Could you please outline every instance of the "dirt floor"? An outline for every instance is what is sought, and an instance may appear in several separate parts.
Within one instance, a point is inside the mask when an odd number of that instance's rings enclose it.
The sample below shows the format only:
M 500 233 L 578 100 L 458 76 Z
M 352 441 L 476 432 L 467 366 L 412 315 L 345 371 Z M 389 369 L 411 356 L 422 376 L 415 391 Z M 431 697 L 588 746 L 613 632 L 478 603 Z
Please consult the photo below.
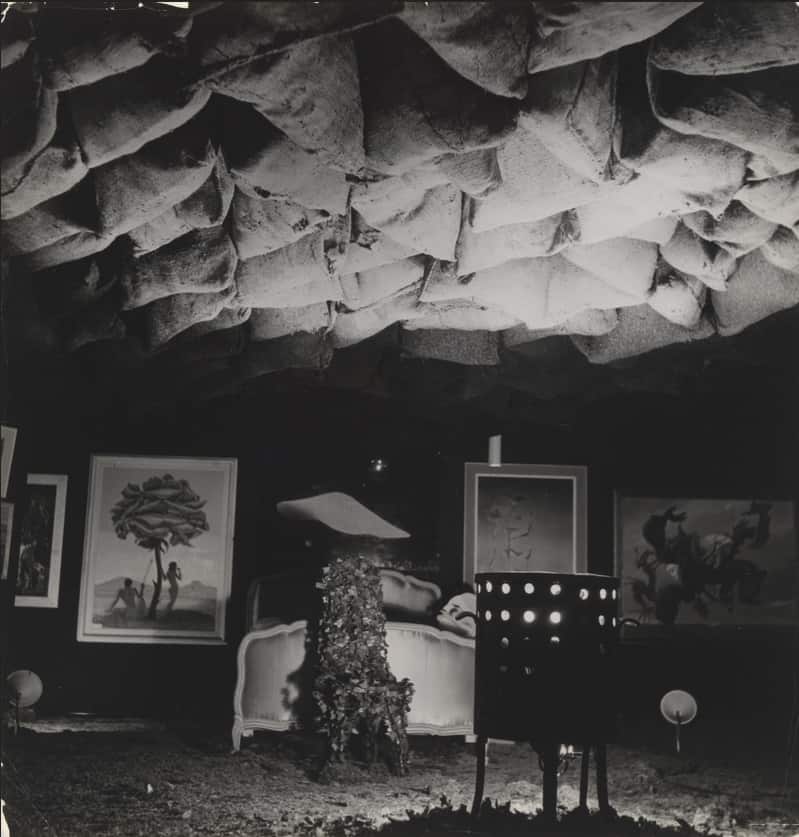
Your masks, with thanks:
M 160 729 L 44 734 L 23 730 L 17 735 L 3 736 L 3 796 L 12 837 L 85 837 L 89 835 L 138 835 L 175 837 L 193 835 L 307 835 L 311 837 L 360 834 L 382 825 L 404 820 L 413 812 L 471 804 L 475 771 L 474 747 L 459 739 L 412 737 L 410 774 L 395 778 L 381 765 L 340 767 L 326 785 L 313 780 L 321 742 L 295 733 L 261 733 L 244 740 L 241 753 L 231 755 L 228 730 L 171 724 Z M 668 730 L 656 725 L 624 729 L 618 742 L 609 748 L 610 800 L 620 815 L 674 828 L 678 834 L 716 834 L 734 837 L 792 837 L 799 832 L 799 766 L 786 778 L 787 753 L 767 754 L 756 728 L 743 733 L 736 724 L 698 725 L 684 731 L 683 752 L 677 756 Z M 490 744 L 486 794 L 505 810 L 533 814 L 541 805 L 541 776 L 535 755 L 527 744 Z M 565 811 L 577 808 L 579 761 L 561 777 L 559 800 Z M 473 831 L 462 813 L 458 825 L 444 830 L 452 835 Z M 422 817 L 415 821 L 419 831 L 405 833 L 432 833 Z M 593 780 L 589 800 L 595 806 Z

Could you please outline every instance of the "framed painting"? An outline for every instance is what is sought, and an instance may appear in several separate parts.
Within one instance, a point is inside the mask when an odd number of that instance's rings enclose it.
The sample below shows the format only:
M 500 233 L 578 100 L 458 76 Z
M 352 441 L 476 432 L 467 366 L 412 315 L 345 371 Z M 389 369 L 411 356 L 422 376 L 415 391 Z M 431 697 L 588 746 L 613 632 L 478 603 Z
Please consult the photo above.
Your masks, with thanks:
M 19 552 L 14 603 L 16 607 L 58 608 L 61 562 L 68 479 L 67 475 L 29 474 L 21 502 Z
M 92 456 L 77 634 L 80 642 L 202 644 L 225 644 L 225 616 L 231 583 L 237 466 L 237 460 L 123 456 Z
M 4 425 L 0 425 L 0 497 L 5 498 L 8 494 L 9 485 L 17 433 L 17 429 L 13 427 Z
M 585 572 L 587 568 L 587 469 L 582 466 L 536 465 L 511 464 L 494 467 L 484 463 L 465 463 L 464 553 L 464 581 L 473 585 L 475 573 L 488 571 L 561 572 Z
M 616 562 L 621 584 L 622 616 L 638 620 L 644 626 L 779 626 L 794 627 L 797 619 L 797 576 L 799 569 L 794 502 L 781 500 L 743 499 L 692 499 L 681 497 L 636 497 L 616 495 Z
M 11 541 L 13 529 L 13 520 L 14 504 L 6 501 L 0 501 L 0 560 L 2 560 L 2 569 L 0 576 L 3 581 L 8 580 L 11 552 Z

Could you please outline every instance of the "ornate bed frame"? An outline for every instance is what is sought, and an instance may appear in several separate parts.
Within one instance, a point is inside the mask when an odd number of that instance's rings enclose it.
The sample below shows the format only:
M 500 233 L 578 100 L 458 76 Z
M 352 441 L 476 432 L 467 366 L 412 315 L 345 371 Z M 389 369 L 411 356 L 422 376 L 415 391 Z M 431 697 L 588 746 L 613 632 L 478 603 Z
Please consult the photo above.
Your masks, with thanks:
M 414 683 L 415 691 L 409 715 L 408 734 L 455 735 L 471 736 L 473 731 L 474 671 L 474 640 L 427 625 L 404 622 L 386 622 L 389 667 L 399 679 L 407 677 Z M 251 631 L 244 636 L 238 649 L 238 674 L 234 697 L 233 751 L 239 751 L 242 737 L 251 736 L 255 730 L 285 731 L 300 726 L 294 707 L 301 690 L 299 675 L 305 658 L 306 621 L 301 620 L 288 624 L 279 624 Z

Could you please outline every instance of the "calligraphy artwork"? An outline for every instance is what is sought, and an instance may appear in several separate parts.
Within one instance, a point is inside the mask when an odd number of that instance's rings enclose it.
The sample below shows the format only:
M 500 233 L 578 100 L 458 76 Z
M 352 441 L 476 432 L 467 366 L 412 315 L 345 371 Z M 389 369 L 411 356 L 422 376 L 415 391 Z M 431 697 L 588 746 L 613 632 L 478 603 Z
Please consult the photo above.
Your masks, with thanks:
M 496 467 L 468 462 L 465 467 L 464 562 L 464 581 L 472 583 L 475 572 L 497 571 L 542 572 L 580 572 L 586 570 L 586 469 L 578 466 L 507 465 Z

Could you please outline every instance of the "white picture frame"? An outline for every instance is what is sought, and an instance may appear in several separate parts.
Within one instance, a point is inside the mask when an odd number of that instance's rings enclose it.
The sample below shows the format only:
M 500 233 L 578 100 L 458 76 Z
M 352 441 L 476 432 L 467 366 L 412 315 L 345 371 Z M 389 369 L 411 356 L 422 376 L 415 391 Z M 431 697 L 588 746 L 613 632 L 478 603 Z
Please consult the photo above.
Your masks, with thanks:
M 17 428 L 5 425 L 0 425 L 0 498 L 5 499 L 8 495 L 9 486 L 17 435 Z
M 464 548 L 463 580 L 473 585 L 476 572 L 509 572 L 507 571 L 578 573 L 587 572 L 587 470 L 586 466 L 512 464 L 492 466 L 486 463 L 465 463 Z
M 78 642 L 111 643 L 225 645 L 225 619 L 232 573 L 237 467 L 236 459 L 94 455 L 91 460 L 77 632 Z
M 8 501 L 2 500 L 0 503 L 0 560 L 2 560 L 2 571 L 0 574 L 0 578 L 4 581 L 8 580 L 11 554 L 11 542 L 13 531 L 14 504 Z

